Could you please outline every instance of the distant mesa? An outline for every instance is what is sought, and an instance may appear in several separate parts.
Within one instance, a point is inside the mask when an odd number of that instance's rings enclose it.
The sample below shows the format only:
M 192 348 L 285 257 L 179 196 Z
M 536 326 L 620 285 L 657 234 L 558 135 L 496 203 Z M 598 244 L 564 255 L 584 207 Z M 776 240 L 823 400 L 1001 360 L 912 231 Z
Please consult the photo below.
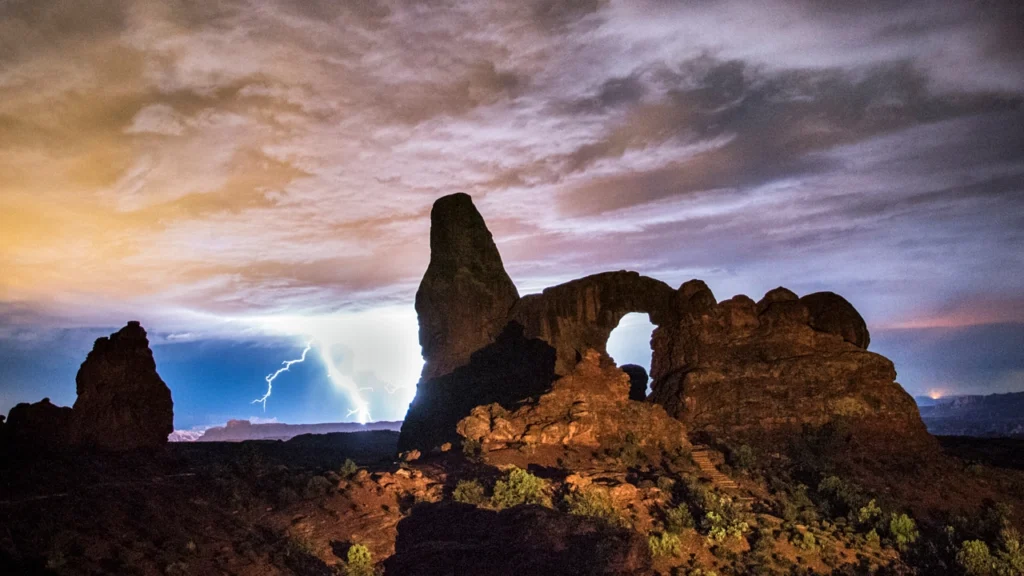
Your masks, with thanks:
M 216 442 L 239 442 L 251 440 L 287 440 L 305 434 L 323 434 L 370 431 L 399 431 L 402 422 L 373 422 L 365 424 L 351 423 L 292 424 L 278 423 L 253 423 L 248 420 L 229 420 L 224 426 L 212 427 L 191 438 L 181 438 L 177 441 Z M 185 431 L 175 431 L 180 435 Z
M 653 325 L 650 399 L 691 430 L 759 441 L 840 422 L 864 448 L 884 450 L 933 449 L 938 446 L 925 429 L 913 400 L 896 382 L 892 362 L 867 350 L 871 338 L 864 320 L 848 300 L 828 291 L 802 297 L 779 286 L 757 302 L 742 295 L 720 302 L 702 281 L 692 280 L 675 289 L 658 280 L 627 271 L 599 273 L 521 297 L 507 275 L 491 235 L 468 194 L 456 194 L 438 199 L 431 212 L 431 260 L 415 297 L 425 366 L 402 430 L 399 449 L 428 449 L 459 438 L 456 429 L 471 414 L 481 423 L 489 417 L 491 431 L 468 436 L 493 439 L 508 432 L 494 432 L 499 414 L 540 406 L 591 352 L 604 359 L 609 335 L 627 313 L 647 313 Z M 631 367 L 629 379 L 636 378 L 630 398 L 641 401 L 641 379 L 646 394 L 646 377 Z
M 14 449 L 58 449 L 70 447 L 86 447 L 114 451 L 122 451 L 143 448 L 156 448 L 164 445 L 173 429 L 173 404 L 170 391 L 158 374 L 145 330 L 137 321 L 131 321 L 118 332 L 96 340 L 93 348 L 81 366 L 76 378 L 78 396 L 73 408 L 54 406 L 48 399 L 32 404 L 22 403 L 13 408 L 4 427 L 5 441 Z

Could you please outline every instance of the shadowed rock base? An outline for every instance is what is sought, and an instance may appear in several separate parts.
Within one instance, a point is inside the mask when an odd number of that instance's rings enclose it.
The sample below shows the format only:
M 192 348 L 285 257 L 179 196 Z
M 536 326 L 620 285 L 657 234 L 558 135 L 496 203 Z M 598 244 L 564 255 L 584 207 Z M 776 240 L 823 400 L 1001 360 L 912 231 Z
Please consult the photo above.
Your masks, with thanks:
M 419 506 L 399 524 L 394 556 L 385 561 L 385 573 L 406 576 L 442 576 L 468 574 L 483 576 L 570 575 L 652 575 L 650 554 L 645 540 L 638 532 L 612 527 L 597 519 L 569 515 L 539 506 L 521 506 L 498 512 L 458 503 L 440 503 Z

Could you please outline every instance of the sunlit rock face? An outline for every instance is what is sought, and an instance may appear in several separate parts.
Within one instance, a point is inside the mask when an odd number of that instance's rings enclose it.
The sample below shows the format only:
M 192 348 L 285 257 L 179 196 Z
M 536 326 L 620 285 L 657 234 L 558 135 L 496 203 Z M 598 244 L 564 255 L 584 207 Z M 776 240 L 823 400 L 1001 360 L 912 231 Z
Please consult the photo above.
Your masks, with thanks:
M 537 399 L 524 402 L 512 412 L 497 404 L 478 406 L 458 424 L 457 430 L 462 437 L 480 442 L 485 451 L 496 450 L 512 446 L 534 446 L 549 445 L 594 448 L 613 446 L 627 441 L 643 448 L 658 448 L 669 451 L 689 446 L 686 429 L 681 422 L 670 417 L 660 405 L 630 400 L 630 377 L 614 365 L 607 356 L 592 349 L 587 351 L 571 373 L 558 379 L 549 390 Z
M 432 211 L 431 261 L 417 297 L 424 357 L 427 363 L 402 431 L 401 449 L 430 448 L 451 438 L 456 424 L 472 412 L 478 421 L 462 423 L 466 437 L 494 438 L 496 423 L 521 400 L 540 411 L 552 381 L 572 375 L 590 349 L 605 359 L 608 336 L 627 313 L 644 312 L 657 327 L 652 336 L 652 400 L 690 428 L 728 435 L 758 435 L 762 431 L 790 433 L 841 421 L 872 445 L 935 446 L 924 427 L 912 398 L 896 383 L 892 362 L 866 350 L 870 337 L 862 317 L 845 299 L 828 291 L 801 297 L 782 287 L 772 290 L 758 302 L 741 295 L 719 303 L 703 281 L 692 280 L 675 289 L 660 281 L 624 270 L 593 275 L 520 298 L 504 270 L 491 236 L 467 195 L 440 198 Z M 577 442 L 587 434 L 560 431 L 563 421 L 550 432 L 560 442 Z M 516 339 L 496 345 L 500 326 L 515 326 Z M 546 420 L 523 412 L 520 425 L 536 427 Z M 516 428 L 520 441 L 529 434 Z M 528 378 L 512 376 L 518 371 L 529 374 Z
M 654 334 L 655 354 L 652 369 L 654 379 L 652 399 L 691 428 L 754 440 L 764 440 L 794 433 L 839 422 L 852 433 L 856 442 L 874 449 L 934 448 L 935 442 L 927 433 L 911 396 L 895 383 L 896 372 L 890 360 L 864 349 L 870 338 L 862 318 L 846 300 L 827 292 L 800 298 L 782 287 L 771 291 L 757 303 L 743 295 L 716 304 L 712 292 L 696 280 L 681 286 L 678 313 L 675 325 L 657 327 Z
M 124 328 L 108 337 L 97 339 L 92 350 L 80 368 L 76 378 L 78 396 L 74 406 L 75 437 L 78 442 L 108 450 L 125 450 L 146 447 L 158 447 L 166 443 L 168 436 L 173 430 L 173 406 L 170 390 L 158 375 L 145 330 L 136 322 L 129 322 Z

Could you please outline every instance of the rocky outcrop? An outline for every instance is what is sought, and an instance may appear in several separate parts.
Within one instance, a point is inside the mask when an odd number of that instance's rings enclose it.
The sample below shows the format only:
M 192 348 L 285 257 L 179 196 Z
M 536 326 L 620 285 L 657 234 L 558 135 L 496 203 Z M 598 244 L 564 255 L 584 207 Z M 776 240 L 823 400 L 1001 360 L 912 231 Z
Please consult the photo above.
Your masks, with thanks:
M 472 353 L 492 343 L 506 325 L 509 311 L 518 299 L 518 291 L 504 269 L 500 255 L 482 218 L 467 194 L 455 194 L 438 199 L 431 210 L 430 262 L 416 294 L 415 305 L 419 321 L 419 339 L 425 363 L 423 371 L 424 380 L 449 373 L 468 363 Z
M 54 406 L 48 398 L 34 404 L 19 404 L 11 410 L 2 438 L 13 450 L 59 450 L 71 447 L 96 448 L 115 451 L 159 447 L 166 443 L 173 430 L 173 406 L 170 391 L 158 375 L 145 331 L 138 322 L 133 321 L 109 337 L 99 338 L 80 368 L 76 378 L 78 396 L 73 408 Z
M 3 440 L 12 446 L 22 450 L 49 451 L 68 446 L 72 443 L 72 408 L 60 407 L 52 404 L 49 397 L 35 403 L 20 403 L 10 410 L 7 422 L 3 427 Z
M 648 447 L 672 450 L 689 445 L 685 427 L 667 414 L 660 405 L 629 400 L 630 377 L 595 350 L 589 350 L 572 372 L 556 381 L 547 393 L 510 411 L 497 404 L 476 407 L 456 427 L 463 438 L 478 441 L 488 451 L 510 447 L 549 445 L 595 448 L 618 445 L 627 441 L 642 448 Z
M 76 377 L 78 397 L 74 405 L 75 436 L 79 442 L 104 449 L 119 450 L 163 446 L 173 429 L 173 404 L 170 391 L 158 374 L 146 333 L 138 322 L 133 321 L 111 336 L 97 339 Z
M 400 452 L 415 449 L 426 450 L 459 440 L 455 425 L 476 406 L 494 404 L 511 410 L 519 401 L 537 397 L 549 388 L 554 378 L 555 351 L 542 340 L 524 337 L 522 326 L 511 322 L 496 341 L 473 354 L 467 364 L 446 375 L 421 380 L 402 426 L 399 447 Z
M 431 262 L 417 296 L 425 369 L 401 434 L 400 449 L 429 449 L 452 439 L 454 425 L 472 412 L 477 422 L 489 421 L 490 431 L 469 437 L 513 436 L 530 439 L 529 427 L 556 425 L 544 436 L 571 443 L 587 436 L 567 431 L 575 416 L 571 408 L 557 425 L 545 415 L 547 403 L 565 408 L 558 392 L 545 396 L 552 382 L 568 390 L 565 378 L 573 373 L 589 349 L 604 357 L 609 335 L 626 313 L 645 312 L 657 328 L 652 336 L 651 399 L 688 426 L 730 435 L 764 430 L 791 431 L 840 421 L 852 424 L 866 438 L 889 439 L 892 446 L 933 446 L 912 400 L 895 381 L 895 372 L 890 361 L 865 349 L 871 340 L 864 320 L 848 301 L 828 291 L 802 297 L 781 286 L 769 292 L 758 302 L 741 295 L 719 303 L 703 281 L 692 280 L 675 289 L 660 281 L 627 271 L 596 274 L 520 298 L 504 271 L 494 241 L 468 196 L 456 195 L 438 200 L 432 213 Z M 504 413 L 517 411 L 519 402 L 526 402 L 518 418 L 524 429 L 503 430 Z M 497 337 L 503 326 L 516 334 L 502 345 Z M 640 399 L 640 384 L 633 397 Z
M 859 441 L 876 448 L 934 447 L 934 440 L 927 434 L 912 398 L 894 381 L 896 374 L 891 361 L 862 347 L 870 340 L 862 319 L 845 300 L 829 292 L 801 298 L 781 287 L 771 291 L 758 303 L 742 295 L 717 304 L 711 291 L 702 283 L 693 282 L 679 290 L 691 294 L 680 302 L 677 324 L 656 328 L 654 337 L 656 353 L 652 370 L 655 379 L 651 398 L 692 428 L 761 441 L 838 422 L 850 427 Z M 806 304 L 811 301 L 814 313 Z
M 399 523 L 394 555 L 384 562 L 386 573 L 419 576 L 470 574 L 490 576 L 518 576 L 526 574 L 565 575 L 639 575 L 652 574 L 650 552 L 642 535 L 634 531 L 613 527 L 598 519 L 564 514 L 551 509 L 533 505 L 495 511 L 450 502 L 420 506 Z

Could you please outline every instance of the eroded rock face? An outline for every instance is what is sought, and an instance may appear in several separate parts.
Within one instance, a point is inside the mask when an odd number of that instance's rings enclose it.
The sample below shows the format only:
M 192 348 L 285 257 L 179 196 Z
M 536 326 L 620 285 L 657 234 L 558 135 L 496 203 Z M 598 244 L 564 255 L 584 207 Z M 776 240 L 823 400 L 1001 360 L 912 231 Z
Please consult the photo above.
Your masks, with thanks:
M 454 194 L 437 199 L 432 209 L 430 241 L 431 259 L 416 295 L 415 305 L 419 321 L 419 338 L 425 363 L 422 376 L 424 380 L 447 374 L 468 363 L 472 353 L 492 343 L 507 323 L 508 312 L 518 299 L 518 291 L 504 269 L 500 255 L 482 218 L 467 194 Z
M 527 574 L 566 575 L 651 575 L 651 560 L 646 541 L 639 532 L 613 527 L 597 519 L 570 515 L 536 505 L 520 506 L 498 512 L 464 504 L 446 502 L 419 506 L 399 523 L 394 555 L 384 562 L 386 574 L 433 576 L 456 574 L 471 574 L 491 576 L 521 576 Z
M 462 437 L 480 442 L 486 450 L 495 450 L 511 446 L 555 445 L 594 448 L 622 443 L 629 437 L 630 442 L 642 447 L 661 447 L 667 450 L 688 446 L 685 426 L 667 414 L 660 405 L 629 400 L 630 386 L 629 376 L 617 368 L 596 350 L 590 349 L 571 373 L 557 380 L 549 391 L 534 401 L 526 402 L 512 412 L 497 404 L 479 406 L 458 423 L 457 430 Z
M 652 399 L 694 430 L 705 430 L 756 439 L 774 437 L 766 432 L 788 434 L 841 421 L 871 448 L 932 448 L 935 442 L 926 431 L 913 400 L 895 381 L 896 372 L 890 360 L 863 349 L 869 338 L 862 319 L 844 299 L 826 292 L 801 299 L 787 289 L 774 289 L 757 303 L 742 295 L 714 305 L 707 287 L 692 286 L 693 295 L 681 304 L 676 326 L 660 326 L 655 332 L 656 348 Z M 813 304 L 814 314 L 805 302 Z
M 476 406 L 494 404 L 510 409 L 522 400 L 537 397 L 549 388 L 554 378 L 555 351 L 542 340 L 524 337 L 523 327 L 511 322 L 493 343 L 474 353 L 468 363 L 448 374 L 420 381 L 416 395 L 403 422 L 399 442 L 399 451 L 416 449 L 427 451 L 442 444 L 459 440 L 455 425 Z
M 76 378 L 78 397 L 74 405 L 74 425 L 76 442 L 109 450 L 126 450 L 145 447 L 159 447 L 166 443 L 168 435 L 173 431 L 173 406 L 170 391 L 158 374 L 146 333 L 138 322 L 133 321 L 111 336 L 97 339 L 92 350 L 80 368 Z
M 625 315 L 634 312 L 646 312 L 650 317 L 653 324 L 668 322 L 672 314 L 672 302 L 675 292 L 665 283 L 633 272 L 619 271 L 593 275 L 545 289 L 541 294 L 527 295 L 520 299 L 512 310 L 510 317 L 525 327 L 527 336 L 543 339 L 554 347 L 557 355 L 555 369 L 557 374 L 564 375 L 571 372 L 586 350 L 593 349 L 605 354 L 608 337 Z

